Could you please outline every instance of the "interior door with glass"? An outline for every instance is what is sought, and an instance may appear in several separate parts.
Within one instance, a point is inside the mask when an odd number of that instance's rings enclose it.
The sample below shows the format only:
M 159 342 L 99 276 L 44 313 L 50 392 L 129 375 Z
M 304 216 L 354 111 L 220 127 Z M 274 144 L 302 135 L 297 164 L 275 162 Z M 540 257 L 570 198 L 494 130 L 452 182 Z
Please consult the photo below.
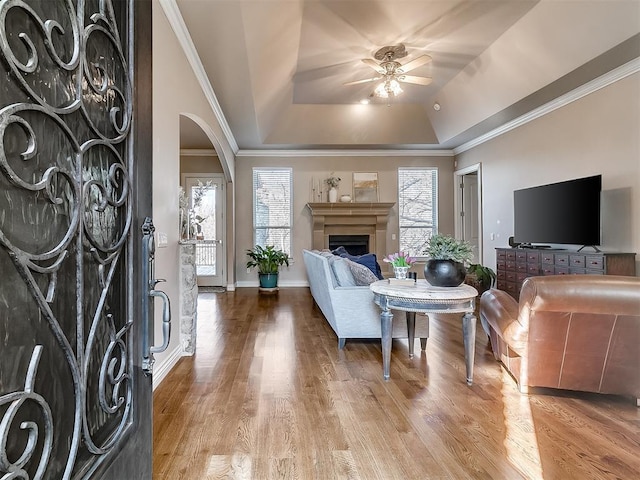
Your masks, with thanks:
M 143 285 L 143 246 L 151 244 L 152 226 L 142 220 L 151 214 L 151 142 L 150 138 L 151 84 L 151 2 L 109 0 L 0 0 L 0 249 L 0 479 L 151 479 L 151 378 L 143 372 L 142 331 L 153 311 L 143 317 L 143 305 L 149 305 L 151 280 Z
M 183 178 L 184 186 L 190 201 L 191 210 L 189 215 L 190 221 L 190 238 L 196 239 L 196 265 L 197 281 L 199 286 L 224 286 L 224 279 L 225 253 L 223 212 L 225 208 L 224 178 L 223 174 L 202 174 L 192 175 L 186 174 Z

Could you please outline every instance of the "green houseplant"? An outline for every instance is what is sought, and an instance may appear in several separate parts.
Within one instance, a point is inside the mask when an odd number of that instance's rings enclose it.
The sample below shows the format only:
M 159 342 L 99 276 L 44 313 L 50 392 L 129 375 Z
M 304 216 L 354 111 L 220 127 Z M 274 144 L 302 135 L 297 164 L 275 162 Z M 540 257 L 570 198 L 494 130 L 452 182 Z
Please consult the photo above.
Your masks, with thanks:
M 248 268 L 257 268 L 259 277 L 260 287 L 264 289 L 271 289 L 277 287 L 279 267 L 283 265 L 289 266 L 289 258 L 287 253 L 272 246 L 263 247 L 257 244 L 253 249 L 248 249 L 246 252 L 248 259 L 246 266 Z
M 488 326 L 479 314 L 479 310 L 480 298 L 483 293 L 491 288 L 495 285 L 497 278 L 495 271 L 488 267 L 478 264 L 472 264 L 467 267 L 467 273 L 464 282 L 465 283 L 475 288 L 478 292 L 475 305 L 475 314 L 478 319 L 480 319 L 482 327 L 486 334 L 489 335 L 489 328 Z
M 496 279 L 496 273 L 489 267 L 484 266 L 480 264 L 470 264 L 467 268 L 467 275 L 465 282 L 477 289 L 480 294 L 494 286 Z
M 451 236 L 443 234 L 436 234 L 431 236 L 427 244 L 427 247 L 424 253 L 429 259 L 425 265 L 424 272 L 425 278 L 432 286 L 449 287 L 458 286 L 463 283 L 466 275 L 465 265 L 470 263 L 473 257 L 473 248 L 468 242 L 456 239 Z

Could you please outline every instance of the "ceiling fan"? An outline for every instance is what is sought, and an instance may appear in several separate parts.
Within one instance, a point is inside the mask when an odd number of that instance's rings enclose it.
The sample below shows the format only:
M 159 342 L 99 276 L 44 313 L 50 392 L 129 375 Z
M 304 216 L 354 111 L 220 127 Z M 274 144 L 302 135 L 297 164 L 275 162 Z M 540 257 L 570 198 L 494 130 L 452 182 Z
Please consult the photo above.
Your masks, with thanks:
M 410 75 L 406 75 L 406 73 L 431 61 L 433 59 L 428 55 L 423 55 L 405 64 L 400 64 L 397 60 L 407 56 L 406 47 L 402 44 L 392 46 L 386 46 L 381 48 L 375 52 L 374 57 L 379 63 L 370 58 L 362 59 L 362 62 L 376 71 L 379 75 L 375 77 L 344 83 L 345 86 L 361 84 L 381 80 L 381 83 L 377 86 L 372 95 L 386 98 L 399 95 L 403 91 L 399 84 L 402 82 L 420 85 L 428 85 L 432 82 L 432 78 Z

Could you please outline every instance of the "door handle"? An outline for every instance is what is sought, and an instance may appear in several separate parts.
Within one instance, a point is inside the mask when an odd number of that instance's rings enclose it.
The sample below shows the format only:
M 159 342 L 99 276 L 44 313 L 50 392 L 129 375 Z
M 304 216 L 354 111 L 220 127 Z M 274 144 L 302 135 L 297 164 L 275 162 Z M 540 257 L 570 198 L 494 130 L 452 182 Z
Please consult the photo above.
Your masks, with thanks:
M 170 341 L 171 327 L 171 316 L 170 301 L 168 295 L 164 292 L 155 288 L 157 284 L 167 280 L 155 278 L 155 254 L 154 227 L 151 218 L 146 217 L 142 227 L 143 236 L 142 241 L 142 285 L 143 289 L 142 308 L 143 325 L 142 332 L 142 368 L 146 375 L 152 374 L 155 360 L 153 354 L 165 351 L 168 347 Z M 160 346 L 151 346 L 151 338 L 153 334 L 154 310 L 154 301 L 158 296 L 163 302 L 162 324 L 163 342 Z
M 168 347 L 170 339 L 171 327 L 171 318 L 170 301 L 168 295 L 162 291 L 153 289 L 149 291 L 149 297 L 160 297 L 163 301 L 163 318 L 162 323 L 163 341 L 162 345 L 158 347 L 154 346 L 150 347 L 150 354 L 164 352 Z

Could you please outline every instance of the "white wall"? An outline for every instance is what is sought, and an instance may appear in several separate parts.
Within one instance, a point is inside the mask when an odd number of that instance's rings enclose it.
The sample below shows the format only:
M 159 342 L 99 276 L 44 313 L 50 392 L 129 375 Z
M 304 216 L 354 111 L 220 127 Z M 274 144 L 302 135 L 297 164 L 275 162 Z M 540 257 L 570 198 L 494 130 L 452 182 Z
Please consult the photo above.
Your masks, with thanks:
M 482 163 L 483 190 L 483 235 L 485 264 L 495 267 L 495 247 L 506 247 L 509 236 L 513 235 L 513 190 L 538 185 L 598 174 L 602 174 L 603 185 L 602 206 L 602 251 L 633 252 L 640 256 L 640 74 L 636 73 L 505 134 L 458 155 L 456 159 L 458 169 L 477 163 Z
M 285 267 L 280 270 L 279 286 L 306 284 L 307 278 L 302 258 L 302 249 L 312 248 L 312 219 L 306 204 L 312 200 L 310 189 L 312 177 L 323 182 L 333 172 L 342 179 L 338 190 L 340 195 L 352 192 L 352 172 L 377 172 L 379 185 L 379 202 L 397 202 L 397 171 L 399 167 L 437 167 L 439 174 L 439 202 L 438 206 L 439 232 L 454 234 L 453 187 L 453 156 L 407 157 L 389 155 L 380 157 L 352 157 L 346 156 L 324 157 L 239 157 L 236 164 L 236 180 L 239 187 L 236 199 L 236 249 L 237 253 L 236 270 L 239 286 L 258 283 L 256 271 L 247 272 L 245 250 L 253 247 L 252 202 L 252 192 L 245 187 L 252 185 L 252 168 L 273 166 L 293 168 L 293 215 L 292 254 L 293 262 L 289 268 Z M 387 249 L 390 253 L 398 250 L 398 214 L 396 205 L 390 214 L 387 233 Z M 390 238 L 395 233 L 396 239 Z
M 176 361 L 180 353 L 178 262 L 178 187 L 180 183 L 180 115 L 185 114 L 200 119 L 216 137 L 211 139 L 213 145 L 223 144 L 225 149 L 229 148 L 214 115 L 172 30 L 158 1 L 154 0 L 153 7 L 153 212 L 156 231 L 167 233 L 168 247 L 156 249 L 156 278 L 164 278 L 168 281 L 159 285 L 169 296 L 172 303 L 173 322 L 172 340 L 166 353 L 156 355 L 154 384 L 158 383 Z M 158 303 L 155 320 L 155 343 L 161 344 L 161 311 Z

